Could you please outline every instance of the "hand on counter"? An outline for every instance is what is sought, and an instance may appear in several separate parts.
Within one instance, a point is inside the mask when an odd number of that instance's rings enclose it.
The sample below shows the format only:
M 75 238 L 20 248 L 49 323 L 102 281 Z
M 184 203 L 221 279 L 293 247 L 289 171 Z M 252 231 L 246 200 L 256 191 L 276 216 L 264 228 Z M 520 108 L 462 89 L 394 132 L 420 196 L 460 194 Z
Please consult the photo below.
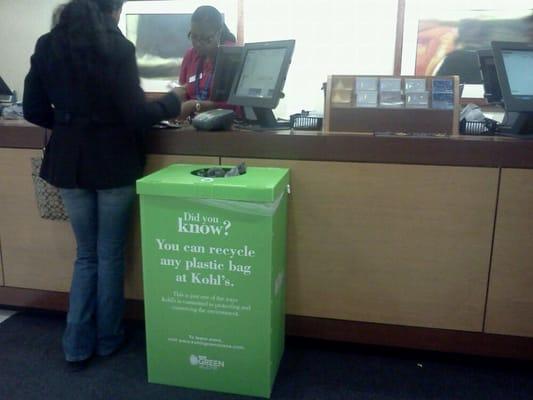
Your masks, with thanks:
M 214 108 L 215 104 L 211 101 L 187 100 L 181 104 L 181 112 L 178 118 L 180 120 L 184 120 L 196 113 L 203 112 Z

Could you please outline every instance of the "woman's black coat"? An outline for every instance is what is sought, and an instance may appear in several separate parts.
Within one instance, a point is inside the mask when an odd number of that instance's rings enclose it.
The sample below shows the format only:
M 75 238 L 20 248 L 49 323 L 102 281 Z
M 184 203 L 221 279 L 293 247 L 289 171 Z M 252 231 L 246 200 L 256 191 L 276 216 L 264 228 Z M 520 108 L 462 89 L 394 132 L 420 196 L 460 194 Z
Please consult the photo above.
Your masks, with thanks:
M 98 67 L 101 78 L 94 82 L 77 79 L 72 67 L 72 54 L 67 51 L 57 51 L 57 39 L 52 36 L 65 34 L 57 28 L 39 38 L 31 62 L 31 68 L 25 80 L 23 106 L 25 119 L 53 131 L 46 149 L 41 169 L 41 177 L 53 185 L 62 188 L 108 189 L 132 184 L 141 176 L 144 164 L 143 132 L 157 121 L 178 116 L 181 103 L 176 95 L 170 92 L 155 102 L 146 102 L 144 93 L 140 87 L 134 47 L 122 34 L 116 26 L 109 25 L 106 33 L 111 50 Z M 89 47 L 78 51 L 95 51 Z

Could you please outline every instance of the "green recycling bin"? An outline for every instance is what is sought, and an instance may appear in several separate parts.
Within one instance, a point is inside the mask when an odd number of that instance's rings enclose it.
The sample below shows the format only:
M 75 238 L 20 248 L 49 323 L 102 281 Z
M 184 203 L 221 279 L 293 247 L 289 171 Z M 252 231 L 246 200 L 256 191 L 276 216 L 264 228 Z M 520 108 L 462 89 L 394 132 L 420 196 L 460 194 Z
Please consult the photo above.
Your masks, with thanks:
M 174 164 L 137 181 L 137 192 L 140 196 L 143 275 L 148 373 L 148 382 L 269 398 L 284 348 L 284 327 L 287 195 L 289 186 L 289 170 L 278 168 L 248 168 L 244 174 L 232 177 L 206 178 L 195 174 L 213 166 Z

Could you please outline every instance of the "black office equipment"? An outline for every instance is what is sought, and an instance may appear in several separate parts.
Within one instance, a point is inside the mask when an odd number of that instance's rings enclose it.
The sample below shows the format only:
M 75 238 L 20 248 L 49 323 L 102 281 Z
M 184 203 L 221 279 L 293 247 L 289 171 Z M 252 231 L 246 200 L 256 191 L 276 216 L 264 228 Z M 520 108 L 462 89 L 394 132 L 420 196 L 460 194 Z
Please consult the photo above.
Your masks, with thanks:
M 460 121 L 460 134 L 473 135 L 491 136 L 495 135 L 498 124 L 497 122 L 486 117 L 483 121 L 468 121 L 464 119 Z
M 479 61 L 484 90 L 484 96 L 488 103 L 494 104 L 495 103 L 500 103 L 502 100 L 501 90 L 495 65 L 492 50 L 482 50 L 478 51 Z
M 501 42 L 492 42 L 492 50 L 502 96 L 505 112 L 505 116 L 503 121 L 497 130 L 500 134 L 513 136 L 518 135 L 533 135 L 533 43 Z
M 0 102 L 11 102 L 12 100 L 13 93 L 2 78 L 0 76 Z
M 219 46 L 215 66 L 210 100 L 220 102 L 225 102 L 227 101 L 236 75 L 241 61 L 241 57 L 243 50 L 243 46 Z
M 291 129 L 300 130 L 312 130 L 314 131 L 322 129 L 323 117 L 316 115 L 310 115 L 309 111 L 302 110 L 302 113 L 292 114 L 290 117 L 290 125 Z
M 248 120 L 253 120 L 263 128 L 278 128 L 282 126 L 288 129 L 288 123 L 282 124 L 278 123 L 272 111 L 278 104 L 283 95 L 282 91 L 294 49 L 295 41 L 291 40 L 254 43 L 245 44 L 238 71 L 231 90 L 228 104 L 244 106 L 245 116 Z M 254 116 L 250 115 L 249 111 L 253 111 Z

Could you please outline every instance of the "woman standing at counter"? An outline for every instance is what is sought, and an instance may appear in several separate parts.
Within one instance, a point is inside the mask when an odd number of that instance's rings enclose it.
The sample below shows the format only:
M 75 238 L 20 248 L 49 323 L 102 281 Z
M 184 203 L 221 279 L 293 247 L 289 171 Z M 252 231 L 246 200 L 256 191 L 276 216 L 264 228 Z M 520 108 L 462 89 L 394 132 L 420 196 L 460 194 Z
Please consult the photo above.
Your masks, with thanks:
M 235 37 L 229 30 L 223 20 L 221 13 L 215 8 L 211 6 L 201 6 L 195 10 L 191 18 L 191 26 L 189 37 L 193 46 L 185 53 L 180 72 L 179 81 L 182 91 L 182 107 L 179 119 L 184 119 L 196 113 L 206 111 L 214 108 L 229 107 L 224 103 L 219 103 L 209 100 L 216 56 L 219 45 L 233 45 L 236 41 Z
M 180 102 L 178 94 L 171 91 L 156 102 L 147 103 L 139 83 L 134 46 L 122 35 L 117 26 L 121 11 L 123 0 L 72 0 L 64 8 L 57 26 L 38 40 L 25 83 L 23 104 L 25 119 L 53 131 L 46 149 L 40 173 L 41 177 L 53 185 L 59 187 L 77 243 L 77 252 L 70 293 L 66 328 L 63 338 L 65 358 L 73 369 L 81 369 L 94 354 L 104 356 L 112 354 L 120 348 L 124 335 L 122 325 L 123 305 L 124 245 L 132 205 L 135 198 L 135 182 L 142 174 L 144 163 L 142 139 L 144 129 L 163 119 L 175 117 L 180 113 Z

